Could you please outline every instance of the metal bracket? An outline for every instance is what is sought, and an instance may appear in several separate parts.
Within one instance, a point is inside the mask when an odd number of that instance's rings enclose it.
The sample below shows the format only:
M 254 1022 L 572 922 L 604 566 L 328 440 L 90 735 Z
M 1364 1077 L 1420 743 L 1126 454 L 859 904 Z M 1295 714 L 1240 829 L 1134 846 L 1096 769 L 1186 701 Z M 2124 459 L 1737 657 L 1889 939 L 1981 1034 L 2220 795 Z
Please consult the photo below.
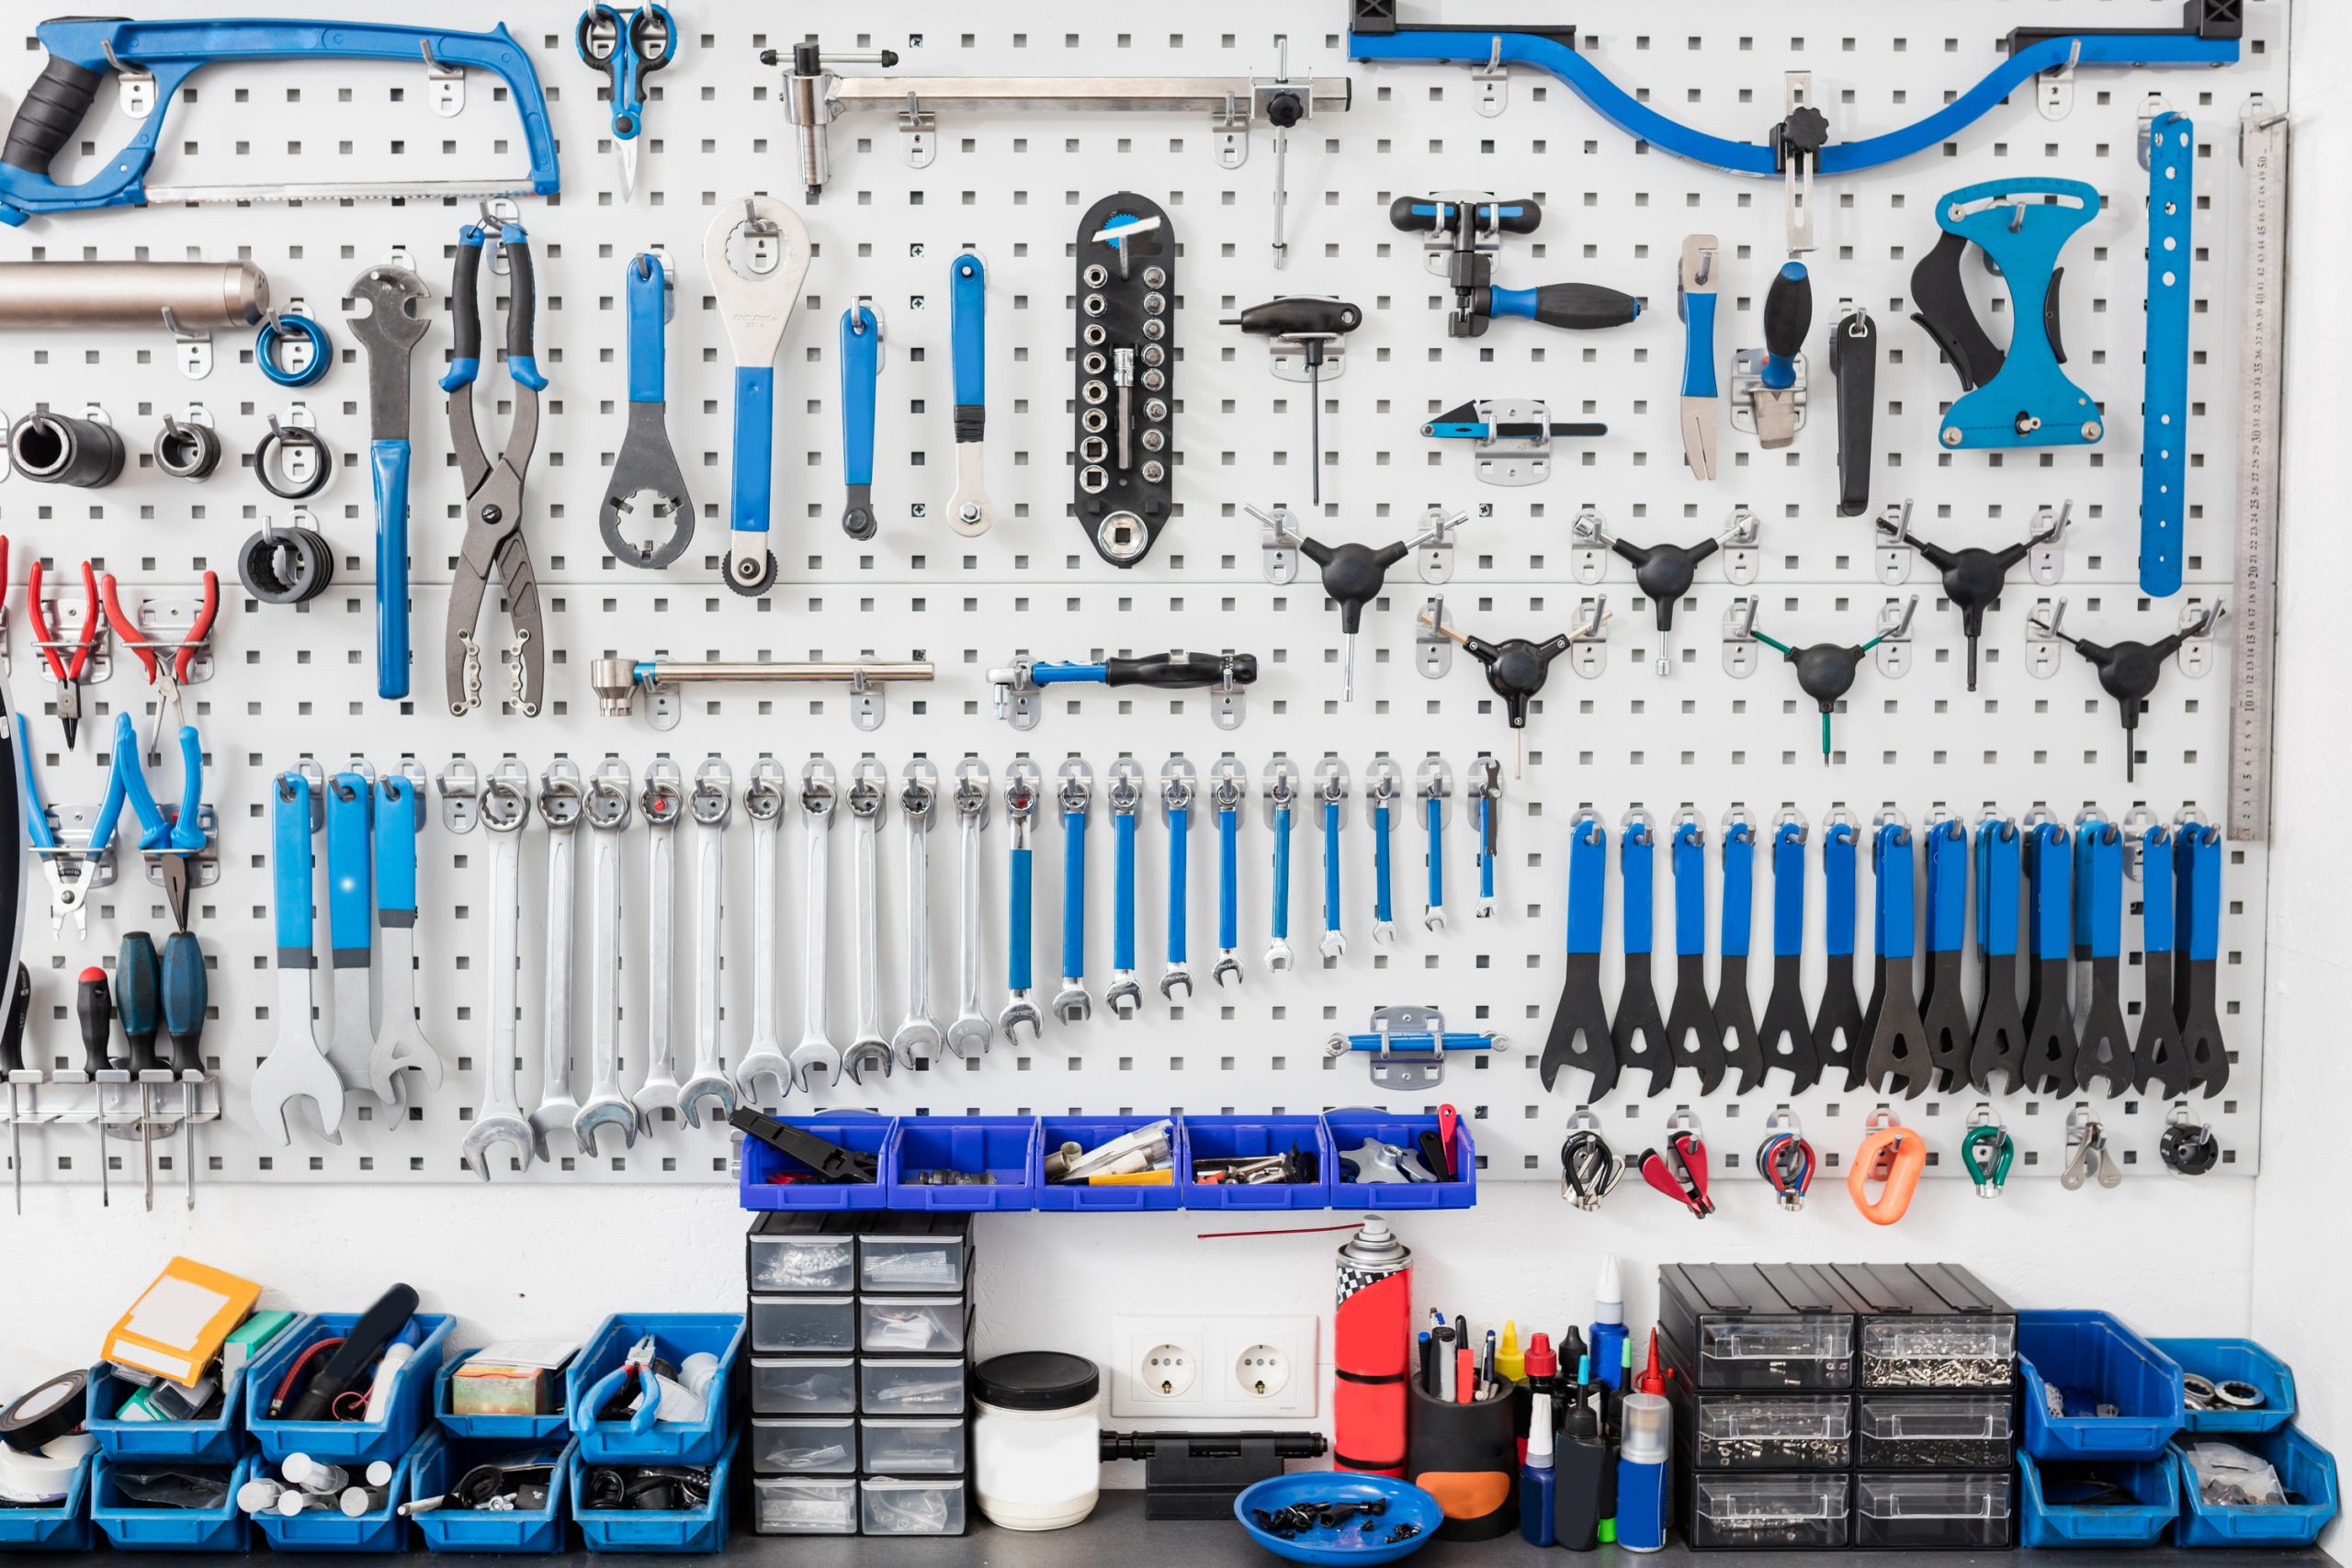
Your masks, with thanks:
M 1758 432 L 1753 404 L 1756 394 L 1764 389 L 1761 367 L 1767 351 L 1758 346 L 1736 349 L 1730 375 L 1730 420 L 1736 431 L 1753 435 Z M 1794 380 L 1791 394 L 1794 432 L 1804 428 L 1808 400 L 1809 356 L 1800 353 L 1792 356 Z
M 1786 247 L 1792 256 L 1816 249 L 1814 203 L 1815 161 L 1813 156 L 1784 158 L 1783 176 Z M 1804 107 L 1814 107 L 1813 77 L 1809 71 L 1792 71 L 1784 73 L 1784 120 Z
M 1220 107 L 1212 111 L 1210 122 L 1214 139 L 1213 148 L 1219 167 L 1228 171 L 1239 169 L 1247 162 L 1252 107 L 1243 104 L 1239 94 L 1227 91 Z M 1255 104 L 1255 89 L 1253 85 L 1251 105 Z
M 2081 51 L 2080 39 L 2071 39 L 2067 61 L 2062 65 L 2038 74 L 2036 99 L 2038 110 L 2046 120 L 2058 121 L 2068 118 L 2074 103 L 2075 73 Z
M 1262 793 L 1265 804 L 1265 822 L 1270 830 L 1274 827 L 1275 800 L 1278 794 L 1292 811 L 1294 831 L 1307 804 L 1303 793 L 1303 776 L 1295 762 L 1285 757 L 1278 756 L 1267 763 L 1264 770 Z
M 1911 666 L 1911 626 L 1917 603 L 1917 594 L 1913 594 L 1906 600 L 1887 600 L 1881 606 L 1877 620 L 1878 635 L 1872 659 L 1881 674 L 1890 679 L 1901 678 Z
M 1439 630 L 1445 625 L 1443 599 L 1440 594 L 1428 599 L 1415 623 L 1416 666 L 1425 678 L 1441 681 L 1450 672 L 1454 644 Z
M 1898 502 L 1890 502 L 1883 509 L 1877 526 L 1894 529 L 1891 539 L 1873 527 L 1877 572 L 1882 582 L 1888 587 L 1899 587 L 1909 580 L 1918 552 L 1907 537 L 1914 502 L 1907 499 Z
M 919 170 L 930 167 L 936 154 L 937 130 L 935 115 L 922 107 L 917 93 L 910 91 L 906 94 L 905 105 L 896 118 L 901 134 L 900 148 L 902 161 L 907 167 Z
M 2218 611 L 2209 611 L 2199 596 L 2189 596 L 2182 602 L 2177 623 L 2185 637 L 2175 655 L 2175 662 L 2183 674 L 2191 678 L 2201 678 L 2210 673 L 2215 661 L 2215 644 L 2214 628 L 2222 617 Z
M 2038 510 L 2029 540 L 2030 546 L 2026 561 L 2028 574 L 2040 587 L 2054 586 L 2063 577 L 2064 563 L 2064 536 L 2071 520 L 2071 501 L 2064 501 L 2054 510 L 2045 504 Z
M 1268 582 L 1277 585 L 1289 585 L 1298 577 L 1298 552 L 1304 539 L 1295 529 L 1293 516 L 1286 504 L 1277 502 L 1269 513 L 1247 504 L 1243 510 L 1261 524 L 1262 567 Z
M 1606 575 L 1611 540 L 1603 514 L 1596 508 L 1586 506 L 1571 524 L 1572 543 L 1570 560 L 1571 576 L 1580 583 L 1591 586 L 1600 583 Z
M 1744 594 L 1735 598 L 1723 615 L 1724 664 L 1727 674 L 1742 680 L 1754 673 L 1757 667 L 1758 645 L 1754 636 L 1753 626 L 1757 612 L 1757 601 Z
M 1902 1124 L 1889 1104 L 1882 1103 L 1868 1114 L 1865 1121 L 1865 1134 L 1901 1128 Z M 1892 1173 L 1894 1150 L 1891 1145 L 1878 1156 L 1868 1177 L 1871 1181 L 1884 1181 Z
M 1543 482 L 1550 474 L 1552 442 L 1548 404 L 1543 400 L 1498 399 L 1478 400 L 1474 407 L 1489 433 L 1475 441 L 1476 476 L 1480 481 L 1497 486 L 1515 488 Z M 1528 425 L 1527 434 L 1501 434 L 1504 425 Z
M 191 328 L 181 321 L 175 311 L 167 306 L 161 310 L 162 321 L 173 338 L 183 375 L 191 379 L 203 379 L 209 376 L 214 365 L 212 336 L 209 331 Z
M 318 426 L 316 417 L 305 402 L 291 402 L 282 423 L 274 414 L 267 419 L 272 432 L 282 435 L 286 430 L 304 431 L 311 438 L 281 439 L 273 445 L 270 455 L 285 490 L 297 492 L 309 486 L 316 476 L 316 467 L 324 454 L 324 446 L 316 436 Z
M 1218 728 L 1228 731 L 1238 728 L 1246 717 L 1246 692 L 1238 680 L 1232 657 L 1229 653 L 1222 656 L 1222 671 L 1219 683 L 1211 690 L 1214 700 L 1213 721 Z
M 1194 764 L 1179 753 L 1163 761 L 1159 774 L 1161 821 L 1165 826 L 1172 810 L 1182 808 L 1188 809 L 1199 800 L 1198 780 Z
M 187 865 L 190 886 L 206 888 L 217 885 L 220 874 L 217 813 L 211 804 L 201 804 L 197 818 L 205 841 L 195 851 L 147 852 L 144 856 L 146 881 L 158 887 L 164 886 L 164 865 L 166 859 L 177 860 Z
M 1492 118 L 1499 117 L 1508 107 L 1508 68 L 1501 57 L 1501 40 L 1498 34 L 1491 39 L 1489 55 L 1487 61 L 1470 67 L 1471 79 L 1477 85 L 1479 95 L 1474 105 L 1476 113 L 1482 118 Z
M 884 687 L 869 680 L 863 669 L 854 671 L 850 679 L 851 711 L 854 726 L 863 732 L 872 732 L 879 728 L 887 716 L 887 705 Z
M 435 57 L 428 39 L 421 46 L 428 74 L 428 103 L 435 114 L 443 118 L 455 118 L 463 112 L 466 100 L 466 67 L 446 62 Z
M 1426 541 L 1418 544 L 1415 552 L 1416 567 L 1423 581 L 1433 585 L 1441 585 L 1450 581 L 1453 572 L 1454 545 L 1449 536 L 1450 531 L 1469 520 L 1469 513 L 1465 510 L 1448 514 L 1442 506 L 1431 503 L 1425 512 L 1423 536 Z
M 33 640 L 36 653 L 44 649 L 55 651 L 62 661 L 70 669 L 79 639 L 78 635 L 87 615 L 95 613 L 98 615 L 96 634 L 81 682 L 85 686 L 104 682 L 113 675 L 112 631 L 103 615 L 83 602 L 44 595 L 44 621 L 55 632 L 53 641 Z M 40 679 L 53 686 L 61 684 L 48 660 L 36 657 L 33 666 Z
M 2056 634 L 2064 615 L 2066 601 L 2063 598 L 2053 602 L 2048 599 L 2037 600 L 2026 617 L 2025 635 L 2028 673 L 2036 678 L 2048 679 L 2055 675 L 2064 663 L 2064 646 Z
M 175 600 L 160 601 L 151 595 L 141 600 L 132 615 L 142 636 L 174 657 L 189 644 L 188 638 L 198 612 L 198 604 Z M 210 680 L 216 671 L 209 635 L 194 643 L 187 673 L 178 682 L 184 688 Z M 5 621 L 0 621 L 0 629 L 5 629 Z
M 1743 504 L 1736 504 L 1728 517 L 1724 531 L 1718 535 L 1723 570 L 1725 581 L 1735 586 L 1748 586 L 1756 578 L 1760 563 L 1760 520 Z
M 446 766 L 435 781 L 435 790 L 441 799 L 443 828 L 451 834 L 469 833 L 479 820 L 481 782 L 477 767 L 468 759 L 458 755 Z
M 145 65 L 124 62 L 118 57 L 111 42 L 103 42 L 102 47 L 119 85 L 121 108 L 126 117 L 134 120 L 142 120 L 154 114 L 158 100 L 157 83 L 153 74 Z
M 1368 1064 L 1369 1077 L 1375 1087 L 1396 1092 L 1412 1092 L 1434 1088 L 1442 1081 L 1444 1071 L 1444 1022 L 1442 1011 L 1434 1007 L 1402 1006 L 1375 1009 L 1371 1015 L 1371 1031 L 1381 1037 L 1380 1048 Z M 1393 1035 L 1425 1035 L 1430 1044 L 1426 1050 L 1399 1050 L 1393 1044 Z
M 521 224 L 520 209 L 514 198 L 502 197 L 480 204 L 479 209 L 483 227 L 502 229 Z M 490 269 L 494 276 L 504 276 L 508 275 L 509 264 L 505 248 L 502 243 L 486 246 Z
M 1006 721 L 1015 731 L 1025 732 L 1036 727 L 1040 717 L 1040 691 L 1032 679 L 1032 660 L 1019 659 L 1008 669 L 990 671 L 991 676 L 1010 677 L 995 682 L 995 706 L 997 716 Z
M 1377 810 L 1385 804 L 1391 812 L 1392 829 L 1408 802 L 1403 772 L 1393 758 L 1382 753 L 1365 766 L 1363 801 L 1366 824 L 1376 827 Z
M 1431 193 L 1431 199 L 1441 209 L 1450 205 L 1461 209 L 1460 226 L 1467 228 L 1470 243 L 1464 253 L 1457 253 L 1456 231 L 1438 222 L 1422 239 L 1425 270 L 1433 276 L 1451 279 L 1453 256 L 1458 254 L 1494 254 L 1500 251 L 1502 236 L 1498 216 L 1484 223 L 1476 216 L 1482 211 L 1492 212 L 1499 205 L 1493 191 L 1457 188 Z
M 1606 594 L 1579 599 L 1576 625 L 1592 626 L 1592 632 L 1575 639 L 1568 651 L 1571 670 L 1581 678 L 1596 678 L 1605 671 L 1607 660 L 1607 625 Z

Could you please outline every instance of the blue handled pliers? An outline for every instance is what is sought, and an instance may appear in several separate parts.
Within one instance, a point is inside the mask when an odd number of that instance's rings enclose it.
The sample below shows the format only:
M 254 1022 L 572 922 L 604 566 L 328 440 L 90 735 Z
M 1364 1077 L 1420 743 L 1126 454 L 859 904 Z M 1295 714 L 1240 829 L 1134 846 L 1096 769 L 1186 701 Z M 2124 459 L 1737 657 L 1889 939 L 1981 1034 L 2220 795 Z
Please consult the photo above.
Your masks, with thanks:
M 649 1432 L 658 1416 L 662 1398 L 655 1365 L 658 1348 L 654 1336 L 645 1335 L 634 1343 L 619 1366 L 603 1375 L 590 1387 L 584 1399 L 573 1406 L 570 1421 L 574 1433 L 584 1434 L 601 1419 L 601 1413 L 624 1394 L 632 1380 L 640 1383 L 639 1403 L 625 1420 L 628 1430 L 635 1436 Z
M 607 76 L 612 105 L 611 131 L 621 171 L 623 202 L 632 199 L 644 105 L 646 77 L 669 63 L 676 50 L 676 28 L 668 9 L 655 3 L 627 10 L 599 2 L 583 10 L 576 25 L 575 44 L 581 59 Z
M 141 823 L 140 851 L 162 862 L 166 896 L 178 930 L 185 931 L 190 879 L 187 860 L 206 843 L 200 818 L 202 783 L 201 743 L 195 727 L 184 724 L 180 730 L 184 786 L 178 817 L 166 820 L 145 781 L 135 728 L 128 713 L 116 714 L 107 788 L 93 824 L 79 870 L 69 876 L 65 863 L 72 858 L 51 824 L 38 782 L 28 728 L 24 715 L 17 715 L 17 752 L 26 796 L 28 831 L 51 886 L 52 931 L 60 931 L 65 915 L 74 916 L 78 938 L 86 937 L 88 897 L 96 866 L 109 853 L 120 813 L 128 802 Z

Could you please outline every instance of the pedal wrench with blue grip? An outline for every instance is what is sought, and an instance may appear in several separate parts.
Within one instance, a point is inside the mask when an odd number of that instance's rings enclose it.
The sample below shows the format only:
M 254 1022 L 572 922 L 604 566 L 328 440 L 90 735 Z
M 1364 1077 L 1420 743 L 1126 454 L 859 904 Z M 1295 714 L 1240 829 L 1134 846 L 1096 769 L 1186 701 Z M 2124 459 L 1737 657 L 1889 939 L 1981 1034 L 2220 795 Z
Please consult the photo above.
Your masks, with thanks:
M 1823 1066 L 1815 1046 L 1812 1024 L 1804 1001 L 1803 973 L 1805 922 L 1805 828 L 1798 821 L 1781 821 L 1772 834 L 1774 977 L 1759 1032 L 1767 1068 L 1779 1066 L 1791 1072 L 1791 1093 L 1804 1093 L 1820 1080 Z
M 2026 1084 L 2026 1024 L 2018 998 L 2019 920 L 2023 834 L 2017 821 L 1996 817 L 1979 823 L 1971 851 L 1975 887 L 1975 928 L 1980 964 L 1980 1009 L 1970 1048 L 1969 1082 L 1979 1093 L 2016 1094 Z M 2007 1075 L 2007 1083 L 1996 1088 L 1996 1075 Z
M 1600 987 L 1600 953 L 1604 929 L 1608 834 L 1599 818 L 1588 815 L 1572 823 L 1568 860 L 1567 912 L 1563 989 L 1555 1008 L 1539 1069 L 1544 1087 L 1549 1091 L 1563 1068 L 1579 1068 L 1592 1075 L 1584 1103 L 1599 1103 L 1616 1087 L 1621 1069 L 1611 1034 L 1609 1015 Z

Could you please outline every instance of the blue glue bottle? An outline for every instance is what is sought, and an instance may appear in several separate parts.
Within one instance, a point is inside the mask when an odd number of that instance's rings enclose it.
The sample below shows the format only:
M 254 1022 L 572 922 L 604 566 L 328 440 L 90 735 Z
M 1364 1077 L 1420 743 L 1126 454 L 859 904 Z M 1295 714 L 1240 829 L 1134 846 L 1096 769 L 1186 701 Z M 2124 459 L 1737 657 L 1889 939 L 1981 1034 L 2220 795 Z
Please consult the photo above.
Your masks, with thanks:
M 1532 1393 L 1528 1444 L 1521 1469 L 1520 1490 L 1520 1533 L 1530 1545 L 1546 1547 L 1555 1544 L 1554 1508 L 1555 1497 L 1552 1396 L 1547 1388 Z

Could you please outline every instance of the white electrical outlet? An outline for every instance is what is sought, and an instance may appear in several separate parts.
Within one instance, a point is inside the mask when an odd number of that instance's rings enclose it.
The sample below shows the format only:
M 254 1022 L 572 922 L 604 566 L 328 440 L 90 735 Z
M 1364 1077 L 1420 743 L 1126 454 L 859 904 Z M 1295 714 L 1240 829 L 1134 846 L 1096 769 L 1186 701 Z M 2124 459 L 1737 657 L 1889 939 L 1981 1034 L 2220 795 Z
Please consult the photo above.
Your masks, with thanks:
M 1317 1386 L 1317 1320 L 1312 1316 L 1121 1315 L 1114 1316 L 1109 1411 L 1114 1417 L 1146 1417 L 1172 1411 L 1190 1416 L 1236 1418 L 1306 1418 L 1315 1416 Z

